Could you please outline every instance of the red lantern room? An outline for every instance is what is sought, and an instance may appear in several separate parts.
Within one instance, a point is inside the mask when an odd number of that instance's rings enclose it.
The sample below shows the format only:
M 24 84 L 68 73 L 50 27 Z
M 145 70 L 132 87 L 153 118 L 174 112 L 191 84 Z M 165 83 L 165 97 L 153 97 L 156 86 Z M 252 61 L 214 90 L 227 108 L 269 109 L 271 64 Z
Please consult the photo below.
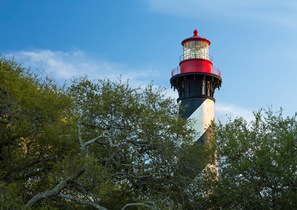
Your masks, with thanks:
M 207 39 L 199 36 L 198 34 L 198 30 L 195 29 L 193 33 L 194 33 L 193 36 L 186 39 L 182 41 L 183 50 L 183 54 L 180 58 L 180 62 L 179 67 L 175 68 L 172 72 L 172 76 L 175 76 L 177 74 L 200 72 L 215 74 L 219 76 L 221 76 L 220 70 L 214 67 L 213 68 L 212 58 L 209 53 L 209 51 L 210 41 Z

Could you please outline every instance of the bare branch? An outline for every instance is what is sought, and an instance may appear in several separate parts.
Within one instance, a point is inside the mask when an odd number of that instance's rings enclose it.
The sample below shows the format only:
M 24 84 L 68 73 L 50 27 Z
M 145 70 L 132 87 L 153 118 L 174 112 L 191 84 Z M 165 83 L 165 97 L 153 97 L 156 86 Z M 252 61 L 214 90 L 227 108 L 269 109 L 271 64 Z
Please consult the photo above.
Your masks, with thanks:
M 93 143 L 97 141 L 102 138 L 107 138 L 111 143 L 111 141 L 108 135 L 107 136 L 107 131 L 105 131 L 100 135 L 99 136 L 92 139 L 86 142 L 83 142 L 81 131 L 82 124 L 80 123 L 79 122 L 77 126 L 78 130 L 78 140 L 82 150 L 83 155 L 88 156 L 88 146 Z
M 84 173 L 85 169 L 82 169 L 78 171 L 74 177 L 69 177 L 68 179 L 61 181 L 52 189 L 42 192 L 39 193 L 34 196 L 30 199 L 26 205 L 26 208 L 31 207 L 36 203 L 41 200 L 45 198 L 57 195 L 67 186 L 68 182 L 73 180 L 75 179 Z
M 94 202 L 87 200 L 83 200 L 73 196 L 71 195 L 61 194 L 58 196 L 66 199 L 72 200 L 78 203 L 89 205 L 90 205 L 97 209 L 102 210 L 106 210 L 108 209 L 99 205 Z
M 154 206 L 143 203 L 130 203 L 128 204 L 127 204 L 120 210 L 124 210 L 128 207 L 133 206 L 142 206 L 153 209 L 157 209 L 155 206 L 154 204 Z
M 78 123 L 77 127 L 78 131 L 78 138 L 80 146 L 82 147 L 83 143 L 81 132 L 81 123 Z
M 62 181 L 58 184 L 52 189 L 47 191 L 41 192 L 37 194 L 30 199 L 26 205 L 26 207 L 32 207 L 34 204 L 43 199 L 51 196 L 56 195 L 59 193 L 60 193 L 60 191 L 66 187 L 67 183 L 68 180 L 63 180 L 65 181 Z
M 82 144 L 82 147 L 85 148 L 91 144 L 97 141 L 102 138 L 108 138 L 109 140 L 109 136 L 107 135 L 107 131 L 104 131 L 102 134 L 97 137 L 90 140 Z

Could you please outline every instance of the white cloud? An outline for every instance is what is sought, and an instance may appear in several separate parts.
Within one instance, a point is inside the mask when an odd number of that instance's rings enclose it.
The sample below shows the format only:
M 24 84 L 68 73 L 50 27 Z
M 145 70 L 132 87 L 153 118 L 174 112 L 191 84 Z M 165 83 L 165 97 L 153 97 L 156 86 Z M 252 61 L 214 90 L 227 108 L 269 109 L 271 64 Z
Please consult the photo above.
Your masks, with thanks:
M 243 118 L 249 122 L 253 120 L 254 118 L 253 112 L 254 110 L 248 108 L 242 107 L 239 106 L 234 104 L 220 103 L 216 103 L 215 106 L 215 116 L 216 120 L 220 120 L 222 122 L 227 122 L 229 118 L 234 119 L 238 117 L 242 117 Z
M 149 83 L 153 80 L 152 75 L 158 76 L 158 72 L 154 69 L 138 70 L 133 69 L 133 68 L 120 63 L 104 61 L 95 58 L 91 55 L 79 50 L 69 52 L 45 50 L 39 49 L 40 50 L 25 51 L 21 51 L 13 52 L 4 55 L 7 57 L 13 57 L 16 61 L 21 63 L 25 67 L 30 67 L 32 71 L 39 72 L 43 72 L 47 75 L 52 75 L 55 80 L 59 82 L 68 81 L 74 78 L 87 75 L 91 79 L 106 79 L 104 78 L 115 79 L 121 78 L 123 81 L 128 80 L 134 86 L 138 86 Z

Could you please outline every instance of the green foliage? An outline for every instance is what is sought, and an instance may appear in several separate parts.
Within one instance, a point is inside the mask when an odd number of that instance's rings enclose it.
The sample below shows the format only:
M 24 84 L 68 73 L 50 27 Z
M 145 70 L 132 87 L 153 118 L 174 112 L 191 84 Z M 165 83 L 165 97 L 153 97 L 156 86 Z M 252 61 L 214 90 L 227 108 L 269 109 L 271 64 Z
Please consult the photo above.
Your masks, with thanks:
M 255 209 L 294 209 L 297 201 L 297 173 L 297 127 L 296 114 L 292 117 L 283 117 L 282 112 L 274 113 L 271 110 L 265 111 L 254 112 L 255 119 L 249 123 L 241 118 L 230 121 L 226 124 L 218 124 L 216 128 L 220 165 L 220 178 L 217 198 L 219 205 L 228 209 L 246 209 L 250 208 Z
M 23 202 L 19 202 L 22 201 L 23 200 L 22 195 L 23 194 L 19 193 L 22 189 L 21 189 L 22 187 L 16 183 L 10 183 L 0 182 L 0 207 L 4 209 L 17 209 L 21 208 L 22 204 L 23 205 L 25 204 Z M 18 202 L 16 202 L 17 200 Z
M 26 205 L 27 209 L 119 209 L 197 209 L 294 209 L 297 201 L 297 127 L 296 116 L 283 118 L 282 111 L 274 114 L 271 110 L 255 112 L 255 119 L 249 123 L 241 118 L 231 120 L 225 124 L 219 123 L 214 127 L 215 132 L 210 141 L 204 145 L 198 143 L 192 144 L 192 138 L 195 134 L 188 122 L 179 116 L 179 109 L 174 100 L 165 97 L 164 89 L 155 87 L 151 84 L 143 88 L 131 88 L 127 82 L 104 80 L 91 81 L 87 78 L 77 78 L 69 88 L 59 87 L 50 79 L 41 80 L 35 75 L 24 69 L 12 60 L 0 58 L 0 209 L 21 209 Z M 215 164 L 218 155 L 219 175 L 205 167 L 207 163 Z
M 41 81 L 34 75 L 25 70 L 12 60 L 6 60 L 2 57 L 0 60 L 0 179 L 8 192 L 12 195 L 9 199 L 14 199 L 14 203 L 24 203 L 29 197 L 46 188 L 49 182 L 47 174 L 52 168 L 54 163 L 66 153 L 72 145 L 70 141 L 71 126 L 70 119 L 67 123 L 65 120 L 69 118 L 67 110 L 71 107 L 71 98 L 64 94 L 62 89 L 59 88 L 49 80 Z M 0 199 L 7 200 L 6 192 Z M 18 189 L 14 188 L 17 184 Z
M 97 82 L 92 82 L 85 78 L 81 78 L 74 83 L 70 90 L 72 97 L 76 99 L 75 112 L 79 115 L 79 120 L 83 126 L 83 139 L 90 139 L 95 138 L 104 132 L 107 134 L 97 142 L 99 143 L 91 146 L 89 154 L 97 157 L 101 165 L 112 174 L 110 181 L 121 190 L 118 198 L 114 193 L 112 204 L 105 203 L 105 207 L 110 207 L 115 205 L 115 201 L 118 200 L 119 208 L 126 203 L 121 202 L 124 193 L 129 195 L 132 201 L 142 201 L 149 200 L 155 197 L 161 197 L 168 192 L 174 181 L 174 174 L 181 141 L 190 142 L 191 136 L 190 130 L 186 125 L 186 121 L 181 119 L 178 113 L 178 108 L 173 100 L 165 97 L 162 89 L 153 87 L 153 85 L 149 85 L 144 89 L 137 88 L 133 89 L 129 87 L 128 83 L 117 82 L 113 82 L 109 80 L 100 80 Z
M 121 81 L 113 82 L 109 80 L 90 81 L 86 78 L 79 78 L 67 89 L 58 86 L 50 79 L 41 80 L 35 75 L 24 69 L 12 60 L 1 58 L 0 63 L 0 195 L 0 209 L 18 209 L 26 205 L 27 209 L 88 209 L 92 208 L 103 209 L 120 209 L 127 205 L 131 209 L 140 209 L 159 206 L 166 208 L 178 206 L 181 198 L 178 194 L 183 193 L 182 189 L 188 181 L 187 174 L 181 172 L 185 169 L 177 159 L 182 157 L 180 150 L 182 141 L 184 148 L 189 147 L 192 131 L 185 120 L 180 118 L 175 101 L 166 98 L 162 88 L 155 88 L 152 84 L 143 89 L 139 88 L 133 89 L 128 84 Z M 184 160 L 188 159 L 183 155 Z

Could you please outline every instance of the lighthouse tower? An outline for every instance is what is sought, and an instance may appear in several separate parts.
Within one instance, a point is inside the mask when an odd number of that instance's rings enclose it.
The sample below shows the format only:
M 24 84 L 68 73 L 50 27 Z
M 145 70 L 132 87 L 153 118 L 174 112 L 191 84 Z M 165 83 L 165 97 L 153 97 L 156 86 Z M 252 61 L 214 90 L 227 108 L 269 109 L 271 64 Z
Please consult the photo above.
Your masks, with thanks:
M 196 141 L 200 142 L 204 144 L 208 142 L 211 130 L 211 124 L 214 119 L 214 105 L 215 101 L 214 94 L 216 88 L 220 88 L 222 82 L 221 73 L 218 68 L 214 67 L 212 62 L 212 58 L 209 53 L 210 40 L 199 36 L 197 30 L 194 30 L 194 35 L 182 41 L 183 53 L 180 58 L 180 62 L 178 67 L 172 70 L 172 73 L 170 81 L 172 87 L 178 91 L 179 96 L 177 100 L 181 107 L 180 112 L 181 116 L 186 119 L 193 119 L 193 127 L 197 132 Z

